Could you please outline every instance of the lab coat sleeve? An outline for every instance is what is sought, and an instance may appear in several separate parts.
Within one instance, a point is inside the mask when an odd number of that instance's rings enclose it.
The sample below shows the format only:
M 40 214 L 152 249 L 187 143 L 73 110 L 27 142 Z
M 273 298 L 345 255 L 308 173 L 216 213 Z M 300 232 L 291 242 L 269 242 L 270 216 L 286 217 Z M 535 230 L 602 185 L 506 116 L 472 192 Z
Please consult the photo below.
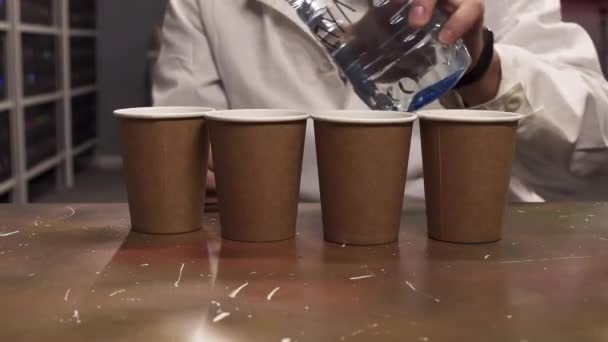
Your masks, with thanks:
M 578 25 L 562 22 L 560 0 L 518 0 L 509 2 L 509 13 L 505 13 L 503 21 L 494 27 L 497 39 L 495 49 L 501 59 L 502 79 L 498 95 L 495 99 L 474 109 L 497 110 L 529 114 L 518 128 L 516 165 L 520 172 L 519 176 L 531 186 L 558 188 L 600 176 L 604 178 L 608 171 L 608 86 L 602 74 L 595 48 L 588 34 Z
M 201 0 L 169 0 L 162 29 L 162 45 L 154 76 L 153 99 L 156 106 L 203 106 L 218 109 L 226 109 L 228 105 L 224 90 L 209 46 L 202 15 Z

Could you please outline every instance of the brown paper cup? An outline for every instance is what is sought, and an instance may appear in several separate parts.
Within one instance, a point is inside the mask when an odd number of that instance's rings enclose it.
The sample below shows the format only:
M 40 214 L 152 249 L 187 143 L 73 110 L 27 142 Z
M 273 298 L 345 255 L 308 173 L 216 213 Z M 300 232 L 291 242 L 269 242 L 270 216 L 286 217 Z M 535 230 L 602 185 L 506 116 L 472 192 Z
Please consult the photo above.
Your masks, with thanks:
M 420 113 L 428 232 L 430 237 L 437 240 L 459 243 L 482 243 L 493 242 L 501 239 L 503 219 L 507 200 L 514 148 L 514 137 L 518 122 L 524 117 L 517 114 L 486 111 L 454 111 L 444 110 Z
M 390 243 L 398 240 L 413 122 L 416 120 L 416 115 L 408 113 L 369 111 L 339 111 L 314 114 L 315 131 L 324 233 L 325 239 L 330 242 L 353 245 L 374 245 Z
M 204 205 L 207 163 L 209 144 L 208 136 L 203 115 L 212 109 L 193 107 L 158 107 L 154 108 L 136 108 L 115 111 L 119 123 L 132 229 L 139 232 L 157 234 L 169 234 L 190 232 L 201 228 Z
M 267 242 L 291 239 L 295 233 L 306 124 L 309 114 L 283 110 L 235 110 L 213 112 L 206 116 L 209 127 L 212 146 L 219 206 L 222 237 L 226 239 L 247 242 Z

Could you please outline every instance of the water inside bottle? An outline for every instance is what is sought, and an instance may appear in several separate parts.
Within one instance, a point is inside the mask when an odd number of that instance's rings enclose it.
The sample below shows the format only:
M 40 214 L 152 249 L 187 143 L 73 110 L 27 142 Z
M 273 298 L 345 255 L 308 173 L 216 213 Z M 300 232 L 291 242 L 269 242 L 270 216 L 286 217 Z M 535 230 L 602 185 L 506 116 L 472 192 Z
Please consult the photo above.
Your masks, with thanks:
M 461 40 L 455 46 L 446 46 L 438 41 L 438 35 L 442 24 L 447 19 L 443 13 L 436 9 L 429 24 L 420 29 L 414 29 L 407 23 L 412 0 L 287 0 L 319 41 L 331 55 L 346 77 L 351 83 L 356 93 L 373 109 L 388 110 L 415 111 L 434 101 L 455 86 L 470 64 L 470 58 Z

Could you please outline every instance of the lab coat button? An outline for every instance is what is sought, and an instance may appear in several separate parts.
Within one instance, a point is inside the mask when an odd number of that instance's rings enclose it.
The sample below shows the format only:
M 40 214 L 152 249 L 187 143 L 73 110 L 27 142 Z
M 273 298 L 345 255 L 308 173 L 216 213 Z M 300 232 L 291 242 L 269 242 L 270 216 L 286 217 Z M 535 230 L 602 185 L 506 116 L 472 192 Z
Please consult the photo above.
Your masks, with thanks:
M 507 112 L 516 112 L 521 109 L 521 108 L 523 104 L 523 99 L 519 96 L 515 96 L 513 97 L 512 97 L 506 101 L 505 108 Z

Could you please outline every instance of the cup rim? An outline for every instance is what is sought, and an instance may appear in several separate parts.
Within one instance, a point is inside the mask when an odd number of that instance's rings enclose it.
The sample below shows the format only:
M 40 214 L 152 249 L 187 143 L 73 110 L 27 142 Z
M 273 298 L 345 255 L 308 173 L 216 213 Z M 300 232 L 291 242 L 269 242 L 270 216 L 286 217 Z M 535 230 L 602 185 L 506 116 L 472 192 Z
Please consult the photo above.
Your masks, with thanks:
M 526 115 L 515 113 L 498 111 L 484 110 L 449 110 L 433 110 L 421 111 L 417 113 L 421 120 L 457 122 L 484 123 L 517 122 L 523 119 L 527 116 Z
M 209 112 L 205 114 L 205 118 L 211 121 L 249 123 L 264 123 L 285 122 L 302 121 L 306 120 L 311 116 L 307 112 L 283 109 L 239 109 L 235 110 L 225 110 Z
M 336 123 L 357 124 L 369 124 L 373 125 L 378 124 L 389 124 L 410 123 L 416 121 L 418 117 L 417 114 L 408 112 L 398 111 L 361 110 L 332 110 L 330 111 L 326 111 L 314 113 L 310 116 L 316 121 L 320 121 Z
M 157 120 L 168 119 L 199 118 L 203 118 L 206 113 L 216 110 L 215 109 L 206 107 L 184 106 L 157 106 L 155 107 L 136 107 L 120 109 L 114 111 L 114 116 L 122 118 L 147 119 Z

